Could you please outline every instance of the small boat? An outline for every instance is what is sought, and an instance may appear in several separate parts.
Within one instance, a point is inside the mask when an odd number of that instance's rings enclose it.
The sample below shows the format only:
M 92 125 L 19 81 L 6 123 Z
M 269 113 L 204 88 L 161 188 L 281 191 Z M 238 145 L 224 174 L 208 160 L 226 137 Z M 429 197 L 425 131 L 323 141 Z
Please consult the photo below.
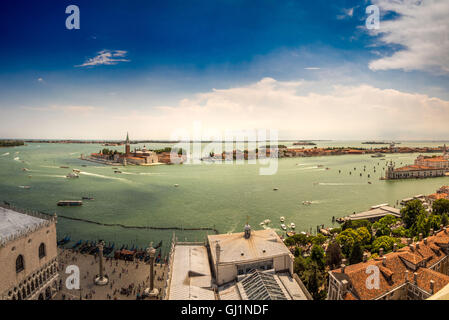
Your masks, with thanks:
M 281 224 L 281 228 L 284 230 L 286 230 L 287 229 L 285 224 Z
M 77 174 L 81 172 L 79 169 L 74 169 L 72 170 L 74 173 L 78 173 Z
M 279 190 L 280 189 L 276 187 L 272 189 L 274 190 L 275 191 Z
M 88 166 L 83 164 L 82 167 L 86 167 Z
M 84 196 L 83 195 L 82 200 L 94 200 L 94 198 L 92 197 L 86 196 Z
M 266 224 L 264 222 L 260 222 L 261 227 L 262 226 Z
M 285 234 L 289 237 L 290 237 L 296 234 L 296 232 L 294 231 L 289 231 Z
M 21 169 L 24 171 L 30 171 L 30 169 L 26 168 Z
M 294 223 L 292 222 L 290 225 L 291 230 L 292 229 L 296 229 L 294 228 L 296 227 Z
M 117 170 L 115 170 L 114 173 L 118 174 L 123 173 L 121 171 Z
M 174 184 L 174 187 L 178 187 L 180 185 L 178 184 Z
M 368 184 L 372 184 L 369 180 Z
M 380 158 L 385 157 L 385 155 L 381 153 L 376 153 L 370 156 L 373 158 Z
M 78 200 L 61 200 L 56 204 L 59 206 L 80 206 L 84 203 L 82 201 Z
M 313 203 L 310 201 L 303 201 L 302 204 L 305 205 L 310 205 Z
M 270 219 L 266 219 L 262 222 L 264 222 L 265 225 L 266 223 L 266 225 L 272 222 L 271 221 Z
M 19 186 L 20 188 L 25 189 L 29 189 L 32 187 L 28 186 Z
M 72 246 L 72 249 L 74 249 L 81 245 L 82 244 L 82 240 L 80 240 Z
M 66 169 L 70 167 L 66 166 L 60 166 L 60 168 L 65 168 Z
M 79 175 L 73 172 L 72 172 L 68 174 L 67 173 L 66 178 L 79 178 Z
M 285 217 L 281 216 L 280 218 L 280 222 L 284 223 L 283 222 L 285 221 Z

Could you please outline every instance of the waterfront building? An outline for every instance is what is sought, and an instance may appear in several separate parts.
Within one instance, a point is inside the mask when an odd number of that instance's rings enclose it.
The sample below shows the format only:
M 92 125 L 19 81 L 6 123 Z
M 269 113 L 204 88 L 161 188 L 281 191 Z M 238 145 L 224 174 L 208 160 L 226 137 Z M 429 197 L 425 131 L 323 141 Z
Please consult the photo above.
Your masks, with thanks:
M 445 227 L 434 233 L 432 229 L 430 236 L 414 243 L 409 239 L 409 245 L 398 250 L 396 245 L 391 253 L 385 254 L 380 250 L 379 257 L 368 260 L 365 252 L 363 262 L 347 266 L 343 263 L 340 268 L 329 271 L 328 300 L 420 300 L 428 298 L 449 284 L 449 230 Z M 377 274 L 377 282 L 375 278 Z
M 374 222 L 388 215 L 393 215 L 394 217 L 401 218 L 400 209 L 394 208 L 387 205 L 389 204 L 382 204 L 384 205 L 373 206 L 370 210 L 358 213 L 354 213 L 337 221 L 342 222 L 349 220 L 369 220 L 370 222 Z
M 2 274 L 0 278 L 0 300 L 22 300 L 51 299 L 57 293 L 59 277 L 57 270 L 57 250 L 56 227 L 56 217 L 50 217 L 36 213 L 25 213 L 19 212 L 9 206 L 0 206 L 0 267 Z
M 443 168 L 438 168 L 419 165 L 410 165 L 398 168 L 395 168 L 394 164 L 391 162 L 388 166 L 386 170 L 386 174 L 385 179 L 402 179 L 419 178 L 440 177 L 446 174 L 447 169 Z
M 209 235 L 205 243 L 173 243 L 170 255 L 169 274 L 166 287 L 165 299 L 173 300 L 210 299 L 229 300 L 308 300 L 312 299 L 310 295 L 298 276 L 293 274 L 293 256 L 278 235 L 272 229 L 251 231 L 250 225 L 246 225 L 243 233 Z

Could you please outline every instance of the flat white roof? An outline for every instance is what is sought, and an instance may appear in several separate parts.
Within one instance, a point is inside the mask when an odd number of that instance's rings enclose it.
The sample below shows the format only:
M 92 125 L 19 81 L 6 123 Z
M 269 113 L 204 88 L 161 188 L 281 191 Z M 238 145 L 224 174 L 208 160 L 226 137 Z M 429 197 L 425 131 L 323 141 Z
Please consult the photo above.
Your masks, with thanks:
M 6 208 L 0 207 L 0 238 L 5 238 L 26 230 L 29 228 L 34 228 L 46 222 L 46 220 L 35 217 L 17 212 Z
M 363 212 L 358 213 L 347 216 L 346 219 L 354 220 L 365 219 L 380 217 L 387 215 L 392 215 L 398 217 L 400 217 L 400 209 L 395 208 L 388 206 L 384 206 L 380 207 Z
M 187 245 L 177 244 L 174 249 L 174 253 L 172 265 L 172 269 L 168 299 L 171 300 L 215 300 L 215 293 L 210 289 L 212 281 L 211 270 L 210 270 L 207 250 L 204 245 Z
M 244 239 L 244 233 L 225 234 L 215 235 L 209 235 L 208 239 L 214 264 L 216 263 L 216 242 L 218 241 L 221 249 L 220 254 L 219 263 L 230 263 L 257 260 L 262 260 L 271 258 L 275 256 L 284 255 L 288 255 L 291 253 L 273 229 L 261 230 L 251 231 L 251 235 L 249 239 Z

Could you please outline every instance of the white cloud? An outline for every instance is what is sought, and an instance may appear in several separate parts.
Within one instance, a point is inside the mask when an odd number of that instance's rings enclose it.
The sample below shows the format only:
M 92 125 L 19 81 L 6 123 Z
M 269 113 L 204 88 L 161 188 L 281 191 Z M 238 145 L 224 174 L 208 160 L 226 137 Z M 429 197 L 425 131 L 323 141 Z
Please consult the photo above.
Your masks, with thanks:
M 434 98 L 421 94 L 408 93 L 390 89 L 383 90 L 369 85 L 347 86 L 333 86 L 328 93 L 318 93 L 311 91 L 306 94 L 298 93 L 302 88 L 311 84 L 305 81 L 285 82 L 269 78 L 265 78 L 249 86 L 226 89 L 215 89 L 210 92 L 197 94 L 192 98 L 180 100 L 177 106 L 160 106 L 157 113 L 153 112 L 146 113 L 138 112 L 118 115 L 116 119 L 124 126 L 132 127 L 145 137 L 157 136 L 158 138 L 169 137 L 171 132 L 177 128 L 191 129 L 194 122 L 199 121 L 206 132 L 263 128 L 270 129 L 277 129 L 284 138 L 329 139 L 350 139 L 383 138 L 406 139 L 449 138 L 447 127 L 449 119 L 449 101 Z M 314 83 L 317 89 L 322 87 L 322 83 Z
M 337 19 L 339 20 L 342 20 L 347 18 L 351 18 L 353 17 L 354 9 L 355 8 L 351 8 L 347 9 L 342 9 L 343 14 L 337 15 Z
M 44 83 L 45 82 L 43 78 L 41 77 L 40 77 L 36 80 L 40 83 Z
M 219 133 L 223 135 L 226 130 L 277 129 L 282 139 L 449 139 L 447 124 L 449 120 L 449 101 L 416 93 L 409 93 L 391 89 L 381 89 L 365 84 L 352 86 L 348 85 L 328 86 L 326 82 L 298 81 L 280 81 L 270 78 L 265 78 L 250 85 L 224 89 L 215 89 L 182 99 L 172 105 L 145 108 L 133 101 L 127 101 L 125 106 L 119 102 L 114 108 L 88 105 L 69 105 L 27 109 L 35 112 L 12 111 L 4 112 L 0 108 L 0 135 L 4 131 L 10 135 L 34 137 L 37 133 L 45 137 L 64 138 L 87 138 L 121 139 L 128 130 L 134 139 L 169 139 L 177 129 L 187 130 L 192 134 L 194 122 L 200 122 L 205 133 L 209 135 Z M 21 119 L 22 126 L 17 127 L 17 119 Z
M 380 29 L 371 32 L 380 34 L 380 40 L 384 43 L 390 45 L 399 45 L 403 47 L 390 56 L 381 58 L 373 61 L 369 64 L 370 69 L 375 70 L 401 69 L 406 71 L 415 70 L 421 70 L 444 74 L 449 73 L 449 1 L 445 0 L 428 0 L 424 1 L 408 0 L 377 0 L 373 3 L 378 5 L 382 15 L 388 11 L 397 13 L 400 17 L 390 20 L 380 20 Z
M 121 50 L 103 50 L 99 52 L 98 53 L 96 57 L 90 58 L 80 65 L 75 66 L 78 67 L 85 67 L 101 65 L 114 65 L 120 62 L 127 62 L 131 61 L 125 58 L 127 51 Z

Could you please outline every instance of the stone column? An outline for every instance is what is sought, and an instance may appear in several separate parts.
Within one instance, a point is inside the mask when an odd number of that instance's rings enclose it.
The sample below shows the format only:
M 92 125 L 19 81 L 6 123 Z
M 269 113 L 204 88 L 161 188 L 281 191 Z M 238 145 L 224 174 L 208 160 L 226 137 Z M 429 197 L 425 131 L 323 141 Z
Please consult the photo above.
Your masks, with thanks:
M 104 275 L 103 259 L 103 255 L 104 241 L 99 241 L 98 246 L 97 244 L 98 249 L 99 263 L 99 274 L 95 279 L 95 284 L 100 285 L 106 285 L 108 282 L 108 277 Z
M 149 258 L 150 264 L 150 282 L 148 290 L 149 297 L 154 299 L 157 298 L 158 293 L 158 289 L 154 288 L 154 264 L 156 249 L 154 248 L 153 247 L 151 242 L 149 246 L 146 250 L 149 255 L 150 259 Z

